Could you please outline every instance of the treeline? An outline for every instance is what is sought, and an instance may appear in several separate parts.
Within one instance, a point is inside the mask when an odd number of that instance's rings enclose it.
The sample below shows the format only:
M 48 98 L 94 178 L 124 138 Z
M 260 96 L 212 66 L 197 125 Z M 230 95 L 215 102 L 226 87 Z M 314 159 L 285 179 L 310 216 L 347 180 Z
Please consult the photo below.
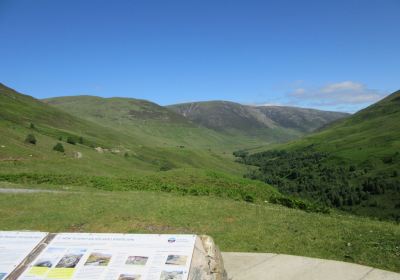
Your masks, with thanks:
M 400 165 L 400 156 L 398 152 L 381 160 L 381 164 L 385 166 L 383 173 L 376 172 L 376 166 L 368 162 L 358 165 L 345 162 L 326 153 L 312 150 L 312 148 L 293 151 L 279 150 L 268 151 L 251 155 L 244 151 L 238 151 L 234 153 L 238 162 L 259 167 L 248 172 L 244 177 L 261 180 L 278 188 L 282 193 L 308 199 L 320 204 L 345 210 L 351 210 L 355 207 L 377 207 L 388 208 L 392 207 L 388 199 L 378 203 L 377 196 L 387 194 L 400 194 L 400 180 L 399 173 L 396 168 Z M 400 203 L 394 206 L 399 208 L 398 214 L 391 213 L 389 218 L 400 220 Z M 389 205 L 378 205 L 384 203 Z

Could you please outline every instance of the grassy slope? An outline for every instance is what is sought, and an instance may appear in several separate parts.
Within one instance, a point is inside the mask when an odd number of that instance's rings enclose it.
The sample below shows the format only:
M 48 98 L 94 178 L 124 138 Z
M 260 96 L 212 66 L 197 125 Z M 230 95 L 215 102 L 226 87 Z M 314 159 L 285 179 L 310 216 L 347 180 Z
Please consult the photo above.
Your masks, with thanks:
M 268 147 L 267 150 L 305 151 L 311 149 L 314 151 L 326 153 L 330 156 L 324 162 L 325 166 L 340 167 L 356 166 L 356 170 L 368 169 L 367 173 L 353 180 L 353 185 L 360 185 L 362 181 L 369 177 L 378 177 L 389 179 L 395 171 L 400 171 L 400 165 L 399 156 L 395 155 L 400 152 L 400 91 L 397 91 L 386 98 L 375 104 L 358 112 L 349 118 L 336 122 L 320 132 L 287 144 Z M 354 212 L 362 214 L 383 216 L 388 215 L 399 215 L 399 209 L 395 207 L 400 203 L 400 193 L 397 191 L 389 191 L 384 194 L 374 196 L 373 199 L 378 201 L 378 208 L 374 207 L 353 207 Z M 249 151 L 253 153 L 262 151 L 261 149 Z M 393 158 L 393 161 L 388 163 L 387 160 Z
M 252 199 L 258 197 L 267 199 L 272 193 L 278 193 L 273 188 L 265 184 L 256 184 L 250 180 L 244 181 L 241 177 L 245 168 L 232 160 L 231 155 L 220 151 L 215 152 L 199 146 L 182 148 L 174 146 L 160 147 L 149 141 L 143 143 L 132 135 L 77 118 L 28 96 L 22 95 L 2 85 L 0 89 L 1 108 L 0 113 L 0 177 L 9 181 L 18 180 L 23 183 L 51 182 L 58 184 L 65 182 L 70 185 L 77 181 L 81 185 L 94 185 L 99 188 L 113 189 L 122 187 L 132 189 L 153 189 L 165 191 L 194 192 L 202 192 L 234 197 L 241 200 L 250 194 Z M 65 142 L 66 135 L 83 136 L 83 144 L 72 145 Z M 62 135 L 65 153 L 59 153 L 51 149 Z M 28 133 L 33 133 L 38 140 L 36 145 L 25 143 L 24 139 Z M 109 152 L 99 153 L 91 145 L 117 149 L 121 152 Z M 189 124 L 177 116 L 178 120 L 190 128 Z M 84 156 L 78 159 L 74 156 L 78 152 Z M 30 123 L 34 123 L 34 128 L 30 128 Z M 255 192 L 250 191 L 255 187 Z
M 156 171 L 162 168 L 172 168 L 193 167 L 214 169 L 234 173 L 240 172 L 243 168 L 229 160 L 230 154 L 217 149 L 213 150 L 195 147 L 179 148 L 176 144 L 184 144 L 177 140 L 174 145 L 158 146 L 144 134 L 140 137 L 136 137 L 133 133 L 126 132 L 75 117 L 63 111 L 48 105 L 29 96 L 20 94 L 0 84 L 0 146 L 0 161 L 3 171 L 18 172 L 22 171 L 43 172 L 56 172 L 87 173 L 97 175 L 124 175 L 141 172 L 149 172 Z M 83 145 L 72 145 L 65 143 L 67 136 L 83 137 L 84 141 Z M 57 143 L 60 136 L 63 140 L 63 144 L 66 149 L 65 155 L 52 151 L 52 147 Z M 92 148 L 98 146 L 121 151 L 115 154 L 109 153 L 99 154 Z M 38 140 L 37 145 L 30 145 L 23 142 L 28 133 L 33 133 Z M 73 158 L 74 151 L 83 153 L 83 158 L 78 160 Z M 209 140 L 212 144 L 217 143 L 221 147 L 221 140 L 212 141 L 205 136 L 203 140 L 205 144 Z M 181 127 L 180 130 L 184 133 L 192 128 Z M 122 155 L 126 152 L 130 155 L 127 159 Z M 200 131 L 194 137 L 201 139 Z M 35 125 L 34 129 L 29 128 L 31 122 Z M 175 130 L 170 131 L 171 135 L 175 133 L 180 134 Z
M 179 114 L 173 111 L 149 101 L 129 98 L 104 98 L 92 96 L 72 96 L 68 97 L 57 97 L 44 100 L 47 103 L 74 115 L 112 128 L 118 130 L 135 138 L 152 147 L 170 147 L 183 146 L 190 149 L 209 149 L 215 152 L 225 152 L 230 154 L 232 151 L 243 146 L 251 147 L 262 143 L 260 139 L 253 139 L 239 134 L 234 136 L 223 134 L 191 122 Z
M 379 102 L 358 112 L 349 118 L 336 123 L 317 134 L 309 136 L 288 145 L 291 149 L 311 145 L 320 150 L 332 153 L 339 157 L 353 161 L 361 162 L 373 158 L 381 158 L 385 156 L 391 155 L 397 151 L 400 151 L 400 91 L 398 91 Z
M 292 143 L 287 146 L 291 149 L 296 149 L 312 145 L 316 150 L 326 152 L 332 155 L 332 164 L 345 162 L 351 164 L 367 164 L 372 166 L 374 174 L 383 174 L 389 177 L 389 173 L 395 170 L 400 170 L 400 162 L 395 162 L 392 164 L 384 164 L 384 158 L 391 157 L 396 153 L 400 153 L 400 91 L 397 91 L 383 100 L 360 111 L 351 117 L 335 124 L 317 134 L 313 135 Z
M 347 261 L 400 272 L 399 248 L 400 226 L 387 222 L 381 222 L 368 219 L 338 214 L 324 215 L 289 209 L 271 204 L 257 205 L 226 199 L 207 197 L 179 196 L 171 194 L 147 192 L 104 192 L 87 188 L 79 193 L 71 192 L 56 194 L 0 194 L 0 228 L 7 230 L 25 229 L 58 232 L 72 231 L 95 232 L 160 233 L 187 233 L 208 234 L 214 237 L 218 245 L 225 251 L 275 252 Z M 15 187 L 15 185 L 6 185 L 6 187 Z

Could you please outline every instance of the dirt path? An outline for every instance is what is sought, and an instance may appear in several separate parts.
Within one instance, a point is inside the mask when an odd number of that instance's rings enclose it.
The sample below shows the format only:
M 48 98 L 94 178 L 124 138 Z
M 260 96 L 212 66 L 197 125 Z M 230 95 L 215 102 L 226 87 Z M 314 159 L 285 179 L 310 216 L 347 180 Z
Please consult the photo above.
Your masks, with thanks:
M 15 188 L 0 188 L 0 193 L 22 193 L 26 194 L 27 193 L 69 193 L 66 191 L 51 190 L 37 189 L 33 189 Z

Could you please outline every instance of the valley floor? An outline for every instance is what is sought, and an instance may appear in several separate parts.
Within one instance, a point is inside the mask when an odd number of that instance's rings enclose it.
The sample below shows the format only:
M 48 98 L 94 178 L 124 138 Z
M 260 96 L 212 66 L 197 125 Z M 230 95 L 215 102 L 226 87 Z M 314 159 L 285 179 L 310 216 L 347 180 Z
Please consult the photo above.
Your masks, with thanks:
M 223 251 L 252 252 L 270 252 L 321 258 L 351 262 L 393 271 L 400 272 L 400 228 L 398 224 L 334 213 L 328 214 L 309 213 L 272 204 L 253 204 L 226 198 L 181 195 L 170 193 L 143 191 L 102 191 L 90 188 L 56 187 L 42 185 L 36 186 L 0 183 L 0 187 L 11 189 L 20 188 L 24 189 L 53 188 L 58 192 L 0 192 L 0 229 L 5 230 L 37 230 L 55 232 L 109 232 L 132 233 L 186 233 L 207 234 L 213 237 Z

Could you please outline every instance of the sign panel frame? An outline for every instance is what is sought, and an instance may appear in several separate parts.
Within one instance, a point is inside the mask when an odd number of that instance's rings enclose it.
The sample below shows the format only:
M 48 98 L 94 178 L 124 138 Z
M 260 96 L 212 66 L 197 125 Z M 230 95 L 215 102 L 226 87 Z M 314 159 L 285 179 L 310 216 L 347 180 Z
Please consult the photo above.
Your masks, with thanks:
M 6 279 L 26 258 L 46 237 L 49 234 L 45 232 L 17 231 L 0 231 L 0 280 Z
M 144 234 L 83 233 L 60 233 L 55 236 L 46 247 L 32 262 L 18 279 L 27 280 L 79 280 L 104 279 L 127 280 L 184 280 L 188 279 L 194 247 L 197 235 Z

